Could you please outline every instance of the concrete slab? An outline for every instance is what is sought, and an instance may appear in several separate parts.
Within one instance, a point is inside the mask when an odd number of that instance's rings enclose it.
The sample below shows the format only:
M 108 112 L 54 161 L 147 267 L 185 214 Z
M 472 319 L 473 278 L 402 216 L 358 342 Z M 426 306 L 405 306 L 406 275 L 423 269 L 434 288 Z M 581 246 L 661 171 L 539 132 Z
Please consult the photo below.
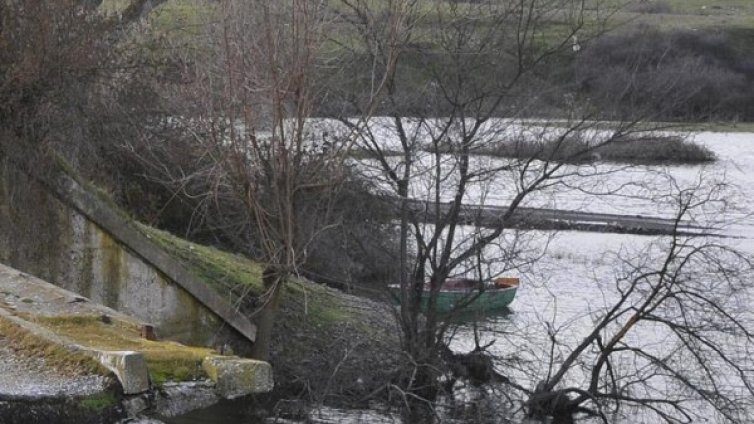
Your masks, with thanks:
M 272 370 L 268 363 L 235 357 L 225 357 L 208 348 L 185 346 L 174 342 L 150 340 L 154 338 L 147 324 L 29 275 L 0 264 L 0 336 L 13 337 L 9 334 L 2 334 L 3 322 L 45 343 L 78 355 L 87 355 L 115 374 L 122 386 L 124 394 L 135 394 L 147 391 L 153 383 L 162 384 L 169 381 L 192 381 L 210 379 L 215 383 L 219 395 L 223 397 L 235 397 L 272 390 Z
M 80 375 L 74 375 L 58 370 L 42 357 L 24 355 L 10 348 L 10 341 L 0 335 L 0 399 L 14 398 L 24 396 L 33 398 L 42 397 L 62 396 L 71 397 L 93 395 L 105 391 L 108 379 L 102 376 L 87 373 Z
M 132 351 L 97 351 L 96 355 L 101 364 L 113 372 L 121 383 L 124 394 L 137 394 L 149 390 L 150 386 L 149 375 L 147 365 L 143 354 Z
M 235 357 L 217 356 L 208 356 L 202 361 L 202 366 L 210 378 L 215 382 L 218 392 L 222 397 L 230 399 L 256 393 L 262 393 L 271 391 L 274 385 L 271 365 L 267 362 Z

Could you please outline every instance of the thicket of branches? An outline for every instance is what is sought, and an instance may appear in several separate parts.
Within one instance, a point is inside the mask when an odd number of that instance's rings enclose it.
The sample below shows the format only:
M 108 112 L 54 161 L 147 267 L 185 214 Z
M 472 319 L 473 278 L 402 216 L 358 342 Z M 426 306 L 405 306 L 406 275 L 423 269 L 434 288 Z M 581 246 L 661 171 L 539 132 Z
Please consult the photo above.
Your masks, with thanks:
M 735 49 L 732 35 L 707 31 L 680 31 L 662 32 L 656 29 L 648 28 L 640 31 L 606 36 L 587 46 L 574 62 L 571 76 L 580 94 L 588 96 L 599 106 L 617 101 L 622 109 L 627 110 L 634 108 L 651 109 L 657 119 L 686 121 L 691 120 L 719 120 L 750 121 L 754 116 L 754 108 L 751 83 L 754 78 L 754 65 L 748 53 Z M 668 95 L 685 99 L 682 103 L 672 101 L 674 107 L 668 108 Z

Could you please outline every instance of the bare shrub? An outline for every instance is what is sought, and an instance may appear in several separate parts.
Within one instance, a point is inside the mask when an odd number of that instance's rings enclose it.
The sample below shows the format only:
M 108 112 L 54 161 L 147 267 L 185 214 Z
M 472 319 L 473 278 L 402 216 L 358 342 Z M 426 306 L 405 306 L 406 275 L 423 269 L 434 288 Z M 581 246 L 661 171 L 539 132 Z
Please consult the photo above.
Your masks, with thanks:
M 106 32 L 105 24 L 96 13 L 79 7 L 78 2 L 70 0 L 57 2 L 35 1 L 5 2 L 0 8 L 0 90 L 0 125 L 10 130 L 27 141 L 39 141 L 72 133 L 76 120 L 82 118 L 80 111 L 87 103 L 87 92 L 90 84 L 96 77 L 102 63 L 106 49 L 101 39 Z
M 618 106 L 612 112 L 624 116 L 635 110 L 647 111 L 655 116 L 670 120 L 745 119 L 751 119 L 752 88 L 747 75 L 742 72 L 740 55 L 732 49 L 725 35 L 712 33 L 680 31 L 668 33 L 650 29 L 640 32 L 615 35 L 599 40 L 588 47 L 578 59 L 574 69 L 574 78 L 579 83 L 581 92 L 606 109 L 618 101 Z

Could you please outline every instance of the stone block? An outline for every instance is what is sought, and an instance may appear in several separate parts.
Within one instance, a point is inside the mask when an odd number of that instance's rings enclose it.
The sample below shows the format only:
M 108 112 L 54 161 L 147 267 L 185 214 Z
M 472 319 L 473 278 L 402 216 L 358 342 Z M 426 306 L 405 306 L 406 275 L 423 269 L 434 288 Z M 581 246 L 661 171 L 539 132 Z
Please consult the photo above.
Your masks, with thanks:
M 124 394 L 137 394 L 149 390 L 149 376 L 146 362 L 142 353 L 130 351 L 98 351 L 96 355 L 101 364 L 113 372 L 121 383 Z
M 214 383 L 220 396 L 230 399 L 254 393 L 263 393 L 271 391 L 274 385 L 271 365 L 267 362 L 243 358 L 222 356 L 207 356 L 202 363 L 203 369 Z

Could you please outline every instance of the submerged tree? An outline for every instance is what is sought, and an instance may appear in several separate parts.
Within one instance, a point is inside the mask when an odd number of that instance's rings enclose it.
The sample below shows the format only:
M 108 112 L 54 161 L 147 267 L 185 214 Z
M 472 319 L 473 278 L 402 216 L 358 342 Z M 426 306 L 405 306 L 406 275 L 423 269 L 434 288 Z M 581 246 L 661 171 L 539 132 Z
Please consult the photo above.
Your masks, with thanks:
M 548 58 L 556 56 L 583 27 L 584 11 L 569 1 L 543 6 L 533 2 L 433 3 L 405 2 L 412 18 L 395 71 L 386 76 L 385 99 L 378 111 L 388 117 L 370 123 L 366 131 L 362 131 L 359 146 L 366 152 L 375 175 L 385 179 L 385 188 L 393 191 L 399 211 L 402 268 L 400 321 L 403 328 L 404 348 L 416 366 L 405 384 L 410 390 L 430 396 L 435 389 L 446 341 L 447 320 L 441 320 L 436 309 L 437 298 L 443 282 L 450 277 L 464 275 L 482 279 L 489 278 L 490 269 L 482 269 L 486 261 L 504 264 L 494 274 L 516 265 L 520 238 L 508 233 L 514 212 L 531 193 L 551 185 L 571 172 L 559 162 L 529 158 L 511 161 L 487 161 L 478 155 L 481 149 L 497 143 L 518 143 L 515 139 L 520 133 L 514 121 L 500 118 L 525 112 L 529 98 L 521 99 L 521 86 L 535 81 L 533 70 Z M 353 50 L 366 63 L 384 63 L 379 10 L 371 10 L 369 2 L 343 1 L 352 9 L 353 23 L 363 37 L 361 48 Z M 466 203 L 483 204 L 490 190 L 504 189 L 510 204 L 493 228 L 464 229 L 461 212 Z M 545 30 L 542 23 L 565 10 L 571 12 L 567 34 L 555 43 L 544 42 Z M 570 123 L 570 128 L 553 135 L 549 141 L 556 151 L 567 146 L 573 135 L 582 133 L 592 125 L 585 118 Z M 606 139 L 586 144 L 577 154 L 584 154 L 619 137 L 630 127 L 625 126 Z M 420 319 L 422 295 L 426 289 L 429 299 L 425 319 Z M 347 96 L 351 110 L 360 110 L 359 95 Z M 502 247 L 496 258 L 484 258 L 492 244 Z M 428 210 L 416 212 L 414 199 L 425 199 Z M 358 90 L 366 81 L 356 79 L 350 83 Z M 500 177 L 510 177 L 507 187 Z M 351 121 L 344 118 L 346 126 L 352 126 Z

